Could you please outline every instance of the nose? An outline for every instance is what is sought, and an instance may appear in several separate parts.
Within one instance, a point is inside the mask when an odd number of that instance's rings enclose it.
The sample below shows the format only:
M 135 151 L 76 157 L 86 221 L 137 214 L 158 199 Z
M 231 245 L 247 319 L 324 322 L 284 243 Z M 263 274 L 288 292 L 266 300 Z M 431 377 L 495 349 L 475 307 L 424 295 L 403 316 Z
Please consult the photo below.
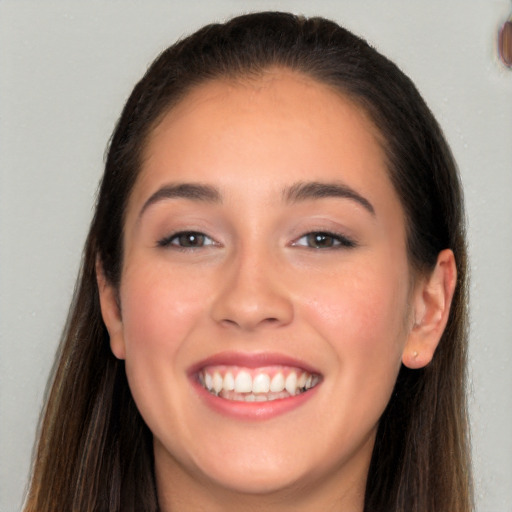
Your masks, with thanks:
M 214 321 L 222 325 L 248 331 L 252 331 L 267 327 L 280 327 L 288 324 L 292 321 L 294 314 L 294 308 L 290 290 L 283 276 L 282 268 L 267 254 L 251 255 L 240 255 L 232 258 L 226 262 L 221 278 L 221 285 L 213 301 L 211 312 Z

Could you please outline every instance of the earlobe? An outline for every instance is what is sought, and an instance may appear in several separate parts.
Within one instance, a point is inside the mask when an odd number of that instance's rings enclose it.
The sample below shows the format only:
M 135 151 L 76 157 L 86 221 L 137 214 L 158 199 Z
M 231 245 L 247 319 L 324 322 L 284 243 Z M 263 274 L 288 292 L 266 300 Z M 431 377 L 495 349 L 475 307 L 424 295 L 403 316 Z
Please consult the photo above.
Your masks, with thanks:
M 402 355 L 402 361 L 404 365 L 412 369 L 422 368 L 430 363 L 446 326 L 448 319 L 452 300 L 455 289 L 457 276 L 456 265 L 452 250 L 446 249 L 439 253 L 435 268 L 430 274 L 419 281 L 414 292 L 412 326 L 410 330 L 407 342 Z
M 110 344 L 113 354 L 119 359 L 125 359 L 125 349 L 123 329 L 121 314 L 117 298 L 117 292 L 115 288 L 107 279 L 104 273 L 102 264 L 98 256 L 96 260 L 96 276 L 99 294 L 102 317 L 110 337 Z

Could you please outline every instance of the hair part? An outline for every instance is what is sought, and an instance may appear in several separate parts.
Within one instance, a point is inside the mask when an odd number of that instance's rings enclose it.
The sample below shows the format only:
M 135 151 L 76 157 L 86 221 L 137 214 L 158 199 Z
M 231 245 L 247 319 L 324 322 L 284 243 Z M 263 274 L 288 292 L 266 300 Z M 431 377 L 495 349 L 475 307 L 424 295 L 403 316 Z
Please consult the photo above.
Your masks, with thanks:
M 116 287 L 120 285 L 123 260 L 123 225 L 128 201 L 141 169 L 148 137 L 165 114 L 195 87 L 212 80 L 258 76 L 274 67 L 293 70 L 335 89 L 365 110 L 377 128 L 385 153 L 390 177 L 405 212 L 410 266 L 420 272 L 430 272 L 441 249 L 452 248 L 457 263 L 458 281 L 447 326 L 431 364 L 420 370 L 401 368 L 392 398 L 380 422 L 367 484 L 364 512 L 467 512 L 472 509 L 467 412 L 465 394 L 467 330 L 466 256 L 462 191 L 455 163 L 439 126 L 411 81 L 393 64 L 364 41 L 333 22 L 320 18 L 306 18 L 283 13 L 257 13 L 234 18 L 226 23 L 208 25 L 162 52 L 132 91 L 111 138 L 95 213 L 84 251 L 82 268 L 59 352 L 42 425 L 26 512 L 62 510 L 158 511 L 154 472 L 151 433 L 138 413 L 127 384 L 123 362 L 116 359 L 110 351 L 109 338 L 101 316 L 95 272 L 96 261 L 99 257 L 107 280 Z

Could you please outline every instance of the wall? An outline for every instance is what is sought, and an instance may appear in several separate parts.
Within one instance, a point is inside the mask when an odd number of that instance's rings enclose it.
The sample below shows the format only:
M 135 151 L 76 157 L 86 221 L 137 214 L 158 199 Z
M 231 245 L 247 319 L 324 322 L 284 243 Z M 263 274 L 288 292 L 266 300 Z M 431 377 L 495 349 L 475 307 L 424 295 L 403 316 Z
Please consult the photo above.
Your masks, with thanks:
M 207 22 L 250 10 L 276 9 L 330 16 L 369 40 L 401 66 L 416 83 L 443 126 L 459 164 L 466 192 L 472 272 L 471 374 L 472 378 L 471 408 L 478 512 L 512 512 L 512 266 L 512 200 L 512 72 L 497 62 L 495 45 L 497 29 L 510 13 L 512 6 L 508 1 L 365 1 L 322 0 L 315 8 L 309 0 L 228 0 L 99 2 L 0 0 L 0 486 L 0 512 L 19 510 L 29 468 L 32 445 L 47 378 L 71 296 L 107 140 L 127 94 L 153 57 L 173 40 Z

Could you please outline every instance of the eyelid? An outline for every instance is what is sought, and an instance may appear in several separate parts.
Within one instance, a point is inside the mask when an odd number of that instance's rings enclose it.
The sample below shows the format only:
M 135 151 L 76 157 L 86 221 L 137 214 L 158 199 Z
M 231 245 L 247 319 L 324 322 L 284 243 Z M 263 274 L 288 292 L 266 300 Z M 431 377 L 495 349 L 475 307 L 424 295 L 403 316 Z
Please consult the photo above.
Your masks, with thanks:
M 290 245 L 296 247 L 302 247 L 313 250 L 322 250 L 349 249 L 357 246 L 356 241 L 344 234 L 324 229 L 317 229 L 315 230 L 310 230 L 294 240 Z M 221 244 L 211 237 L 202 231 L 191 229 L 184 229 L 176 231 L 156 241 L 156 246 L 162 248 L 169 248 L 186 251 L 202 249 L 213 246 L 220 246 Z M 199 245 L 188 245 L 179 243 L 179 238 L 182 237 L 201 237 L 202 239 Z M 330 240 L 330 245 L 321 246 L 322 238 Z M 307 239 L 311 237 L 317 237 L 316 241 Z
M 356 241 L 349 237 L 343 234 L 334 232 L 327 230 L 313 230 L 303 234 L 290 245 L 295 246 L 308 248 L 314 250 L 323 250 L 350 249 L 356 247 L 357 245 Z M 311 247 L 307 241 L 303 244 L 299 243 L 301 240 L 306 239 L 312 235 L 316 235 L 328 237 L 333 239 L 335 243 L 331 246 L 319 247 Z
M 173 249 L 184 250 L 194 250 L 201 249 L 205 247 L 221 245 L 214 240 L 214 239 L 203 232 L 196 230 L 191 229 L 189 230 L 180 230 L 172 233 L 160 239 L 156 243 L 157 247 L 165 248 L 172 247 Z M 182 236 L 187 236 L 185 235 L 192 236 L 204 237 L 204 239 L 210 241 L 199 246 L 187 246 L 181 245 L 177 243 L 172 242 Z

